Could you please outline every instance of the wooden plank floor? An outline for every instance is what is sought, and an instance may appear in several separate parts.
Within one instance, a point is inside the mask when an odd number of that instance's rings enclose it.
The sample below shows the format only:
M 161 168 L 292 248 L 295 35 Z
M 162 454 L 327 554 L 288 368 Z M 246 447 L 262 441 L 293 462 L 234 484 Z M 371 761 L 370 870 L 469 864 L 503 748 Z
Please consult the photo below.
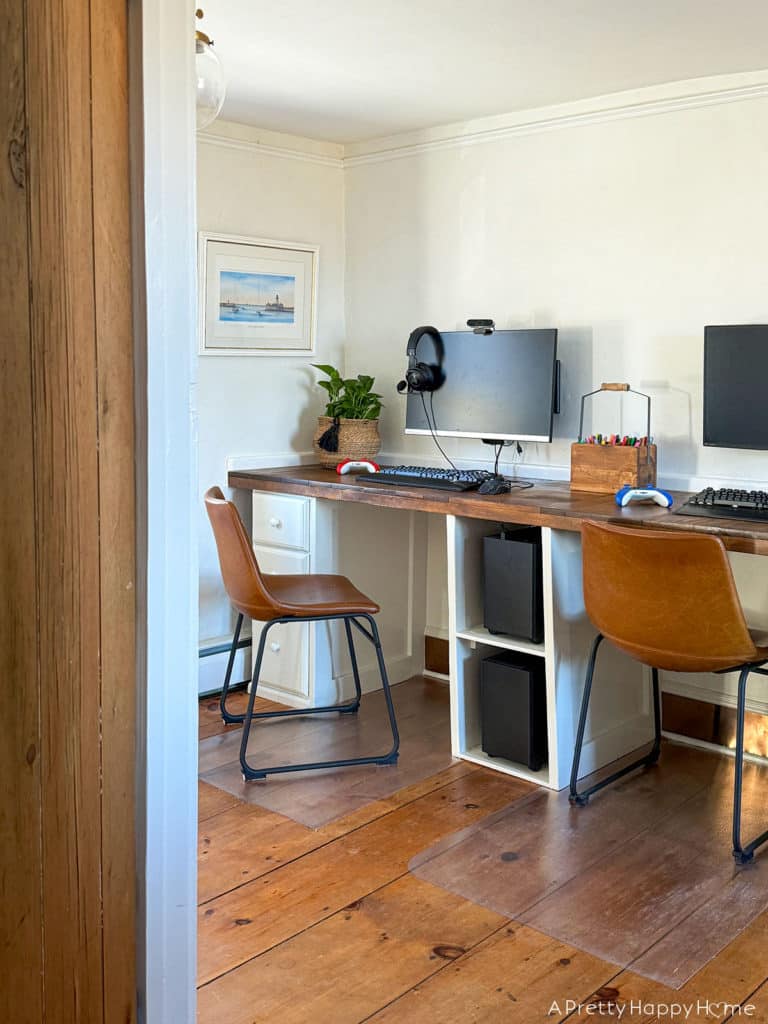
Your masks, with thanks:
M 763 914 L 681 989 L 676 991 L 603 961 L 409 875 L 409 859 L 437 840 L 472 824 L 533 790 L 528 784 L 462 762 L 314 831 L 271 811 L 241 803 L 225 791 L 200 783 L 199 890 L 199 1024 L 255 1024 L 268 1021 L 283 1024 L 443 1024 L 530 1024 L 537 1021 L 610 1019 L 652 1024 L 671 1019 L 669 1007 L 682 1006 L 688 1013 L 676 1019 L 709 1022 L 744 1018 L 768 1024 L 768 914 Z M 223 731 L 215 701 L 201 702 L 201 738 Z M 591 1003 L 600 1014 L 588 1015 L 586 1005 Z

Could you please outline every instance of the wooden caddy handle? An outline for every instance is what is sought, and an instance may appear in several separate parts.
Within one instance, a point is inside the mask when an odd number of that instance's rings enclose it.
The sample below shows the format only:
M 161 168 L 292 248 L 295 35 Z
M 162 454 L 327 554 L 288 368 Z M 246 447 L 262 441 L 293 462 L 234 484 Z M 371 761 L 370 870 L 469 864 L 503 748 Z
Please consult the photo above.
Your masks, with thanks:
M 603 391 L 629 391 L 631 386 L 627 383 L 602 383 L 600 390 Z

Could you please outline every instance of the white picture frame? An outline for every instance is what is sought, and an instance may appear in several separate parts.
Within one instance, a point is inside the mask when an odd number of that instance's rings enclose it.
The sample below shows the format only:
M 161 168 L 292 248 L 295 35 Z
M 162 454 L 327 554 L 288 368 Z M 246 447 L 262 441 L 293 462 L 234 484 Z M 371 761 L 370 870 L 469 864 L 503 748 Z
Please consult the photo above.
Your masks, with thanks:
M 319 258 L 319 246 L 314 244 L 201 231 L 198 235 L 198 351 L 201 356 L 311 356 L 315 354 L 317 319 L 317 289 Z

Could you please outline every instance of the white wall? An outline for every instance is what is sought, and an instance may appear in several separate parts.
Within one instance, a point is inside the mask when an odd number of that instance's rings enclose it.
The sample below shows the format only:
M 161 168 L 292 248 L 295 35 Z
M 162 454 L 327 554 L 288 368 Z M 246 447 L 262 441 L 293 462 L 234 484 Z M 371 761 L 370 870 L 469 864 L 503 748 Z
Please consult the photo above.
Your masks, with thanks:
M 344 326 L 344 241 L 343 176 L 340 147 L 216 122 L 214 136 L 198 136 L 198 229 L 266 238 L 316 243 L 320 246 L 319 268 L 317 348 L 314 357 L 200 357 L 198 375 L 200 495 L 212 484 L 226 485 L 228 456 L 266 456 L 266 463 L 287 462 L 310 449 L 317 415 L 322 412 L 322 399 L 312 384 L 316 375 L 311 362 L 341 363 L 343 356 Z M 200 560 L 200 639 L 203 646 L 231 634 L 231 613 L 221 582 L 213 539 L 201 500 L 199 512 Z M 221 658 L 201 661 L 203 677 L 221 685 Z M 251 514 L 244 495 L 234 495 L 246 520 Z
M 653 431 L 659 443 L 659 483 L 677 487 L 723 479 L 768 484 L 768 454 L 702 447 L 702 354 L 705 323 L 768 322 L 768 98 L 754 98 L 629 117 L 575 123 L 566 118 L 559 130 L 502 133 L 490 142 L 477 135 L 435 145 L 389 139 L 380 152 L 346 160 L 347 332 L 388 400 L 382 424 L 383 448 L 400 460 L 423 457 L 439 461 L 431 440 L 403 436 L 404 404 L 392 390 L 403 371 L 405 340 L 415 324 L 432 323 L 447 330 L 462 327 L 468 316 L 493 316 L 500 326 L 557 326 L 563 369 L 563 414 L 556 419 L 554 443 L 526 446 L 524 460 L 550 475 L 567 474 L 570 444 L 577 434 L 579 396 L 605 380 L 625 380 L 653 397 Z M 432 525 L 428 623 L 436 632 L 445 625 L 440 598 L 444 569 L 437 554 L 439 527 Z M 447 440 L 448 453 L 475 462 L 487 458 L 479 442 Z M 612 431 L 618 419 L 616 396 L 604 396 L 602 423 Z M 622 427 L 628 431 L 641 429 L 643 411 L 626 406 Z

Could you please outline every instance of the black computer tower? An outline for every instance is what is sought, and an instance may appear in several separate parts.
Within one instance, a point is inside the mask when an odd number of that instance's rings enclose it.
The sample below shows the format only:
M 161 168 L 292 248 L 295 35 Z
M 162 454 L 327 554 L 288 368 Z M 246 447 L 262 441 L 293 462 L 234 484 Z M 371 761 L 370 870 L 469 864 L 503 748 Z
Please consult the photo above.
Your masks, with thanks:
M 544 637 L 543 612 L 541 530 L 535 527 L 512 527 L 503 529 L 501 534 L 484 538 L 484 625 L 491 633 L 507 635 L 540 643 Z
M 539 656 L 505 652 L 484 659 L 481 663 L 480 686 L 482 749 L 488 756 L 501 757 L 526 765 L 533 771 L 538 771 L 547 763 L 547 721 L 544 659 Z

